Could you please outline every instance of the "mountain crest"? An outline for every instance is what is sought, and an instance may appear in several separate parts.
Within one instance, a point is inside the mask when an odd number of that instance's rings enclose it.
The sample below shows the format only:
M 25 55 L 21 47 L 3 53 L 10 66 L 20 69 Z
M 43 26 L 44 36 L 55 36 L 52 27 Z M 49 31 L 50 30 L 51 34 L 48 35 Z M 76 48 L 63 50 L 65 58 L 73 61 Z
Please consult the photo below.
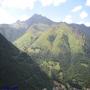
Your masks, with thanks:
M 39 23 L 52 25 L 53 23 L 54 25 L 54 22 L 46 17 L 43 16 L 38 14 L 34 14 L 32 17 L 25 21 L 26 23 L 30 25 Z

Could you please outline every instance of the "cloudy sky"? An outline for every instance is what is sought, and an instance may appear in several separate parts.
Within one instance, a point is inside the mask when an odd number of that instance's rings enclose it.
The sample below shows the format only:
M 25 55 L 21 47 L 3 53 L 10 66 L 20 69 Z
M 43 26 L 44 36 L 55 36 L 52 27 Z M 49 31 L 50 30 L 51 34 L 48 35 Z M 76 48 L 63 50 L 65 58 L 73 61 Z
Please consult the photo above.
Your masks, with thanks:
M 69 23 L 80 23 L 78 24 L 82 23 L 87 24 L 85 25 L 90 26 L 90 0 L 0 0 L 0 23 L 13 23 L 17 21 L 17 20 L 21 20 L 21 21 L 25 20 L 29 18 L 34 14 L 36 14 L 34 13 L 40 14 L 47 17 L 52 20 L 55 21 L 59 22 L 62 21 Z

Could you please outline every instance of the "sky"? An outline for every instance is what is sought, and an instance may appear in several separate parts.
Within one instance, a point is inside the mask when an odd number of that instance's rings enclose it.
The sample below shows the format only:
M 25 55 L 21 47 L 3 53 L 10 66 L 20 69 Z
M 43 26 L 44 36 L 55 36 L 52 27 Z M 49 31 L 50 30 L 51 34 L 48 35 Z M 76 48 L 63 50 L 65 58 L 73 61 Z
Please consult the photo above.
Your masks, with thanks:
M 59 22 L 76 23 L 80 24 L 84 24 L 88 26 L 90 26 L 90 0 L 0 0 L 0 24 L 6 23 L 9 24 L 16 22 L 18 20 L 24 21 L 25 20 L 29 18 L 33 15 L 35 14 L 39 14 L 48 18 L 54 21 Z

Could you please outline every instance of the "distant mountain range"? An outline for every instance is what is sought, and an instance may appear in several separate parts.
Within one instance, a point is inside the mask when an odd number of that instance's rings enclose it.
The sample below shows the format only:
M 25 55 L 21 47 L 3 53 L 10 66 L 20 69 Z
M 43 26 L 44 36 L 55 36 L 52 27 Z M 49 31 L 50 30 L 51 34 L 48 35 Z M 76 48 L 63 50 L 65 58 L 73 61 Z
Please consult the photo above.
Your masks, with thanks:
M 21 36 L 26 32 L 30 30 L 35 33 L 38 31 L 45 31 L 54 26 L 60 24 L 64 22 L 55 22 L 43 16 L 36 14 L 35 13 L 32 17 L 25 21 L 19 21 L 19 19 L 16 23 L 12 24 L 0 24 L 0 33 L 4 36 L 10 41 L 12 42 L 19 38 Z M 70 26 L 74 28 L 74 30 L 81 30 L 82 33 L 82 31 L 87 33 L 87 35 L 89 31 L 90 33 L 90 27 L 85 27 L 87 26 L 80 24 L 82 25 L 74 24 L 67 24 Z

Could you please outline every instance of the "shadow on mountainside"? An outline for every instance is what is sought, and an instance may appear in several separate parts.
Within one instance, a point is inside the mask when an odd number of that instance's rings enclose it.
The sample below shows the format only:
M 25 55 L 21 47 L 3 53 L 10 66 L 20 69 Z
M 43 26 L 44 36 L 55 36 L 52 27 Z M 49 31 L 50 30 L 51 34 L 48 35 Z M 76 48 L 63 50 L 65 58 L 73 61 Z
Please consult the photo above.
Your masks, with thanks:
M 40 68 L 31 58 L 30 56 L 23 52 L 21 52 L 13 45 L 8 41 L 0 34 L 0 90 L 42 90 L 44 88 L 48 88 L 46 89 L 51 90 L 52 86 L 52 84 L 49 78 L 48 77 Z

